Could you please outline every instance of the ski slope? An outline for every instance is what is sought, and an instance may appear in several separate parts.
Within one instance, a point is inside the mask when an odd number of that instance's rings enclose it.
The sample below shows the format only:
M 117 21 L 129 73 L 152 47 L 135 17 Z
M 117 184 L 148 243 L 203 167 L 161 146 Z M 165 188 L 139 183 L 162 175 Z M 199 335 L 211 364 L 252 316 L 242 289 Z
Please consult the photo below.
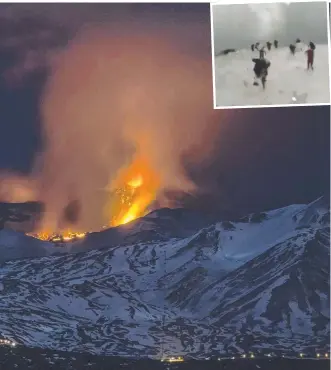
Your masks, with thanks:
M 217 107 L 257 105 L 277 105 L 330 103 L 329 81 L 328 50 L 328 45 L 317 45 L 315 50 L 314 67 L 314 71 L 306 71 L 306 56 L 304 51 L 299 51 L 294 56 L 290 54 L 288 47 L 273 49 L 267 53 L 266 57 L 271 63 L 265 92 L 261 86 L 253 86 L 253 79 L 254 75 L 252 58 L 258 58 L 258 52 L 253 52 L 247 49 L 228 54 L 215 57 L 215 101 Z

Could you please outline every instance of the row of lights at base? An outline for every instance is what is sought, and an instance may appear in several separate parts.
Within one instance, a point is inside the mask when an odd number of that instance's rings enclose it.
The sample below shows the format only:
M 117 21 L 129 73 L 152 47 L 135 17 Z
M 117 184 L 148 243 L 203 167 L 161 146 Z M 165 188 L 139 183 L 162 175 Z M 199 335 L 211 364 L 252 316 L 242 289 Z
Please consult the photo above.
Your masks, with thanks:
M 184 362 L 184 358 L 179 356 L 180 357 L 171 357 L 162 359 L 161 362 L 167 362 L 171 363 L 178 362 Z M 256 356 L 252 353 L 248 355 L 244 354 L 239 357 L 240 358 L 249 358 L 254 359 L 255 357 Z M 327 353 L 324 354 L 324 357 L 322 354 L 318 353 L 316 354 L 316 358 L 329 358 L 329 354 Z M 267 354 L 266 357 L 278 357 L 271 354 Z M 300 358 L 304 358 L 305 354 L 301 353 L 299 355 Z M 236 357 L 232 357 L 229 359 L 234 360 L 236 359 Z M 221 361 L 222 359 L 223 358 L 218 358 L 218 361 Z M 210 360 L 210 358 L 206 358 L 206 360 Z M 281 357 L 285 357 L 283 354 Z
M 329 358 L 329 354 L 327 353 L 325 353 L 324 357 L 322 354 L 318 353 L 316 355 L 316 358 L 324 358 L 322 357 L 327 358 Z M 305 355 L 302 353 L 299 354 L 300 358 L 303 358 Z
M 6 345 L 14 347 L 16 346 L 16 343 L 10 340 L 4 339 L 0 339 L 0 345 Z
M 322 354 L 318 353 L 316 353 L 316 358 L 329 358 L 329 354 L 327 353 L 324 354 L 324 357 Z M 246 354 L 241 355 L 241 358 L 255 358 L 255 356 L 252 352 L 250 355 L 246 355 Z M 300 353 L 299 356 L 300 358 L 304 358 L 306 356 L 302 353 Z M 277 357 L 270 354 L 268 354 L 264 356 L 271 357 Z M 231 359 L 235 359 L 235 357 L 231 357 Z M 285 357 L 283 354 L 281 357 Z M 220 358 L 217 360 L 221 360 Z

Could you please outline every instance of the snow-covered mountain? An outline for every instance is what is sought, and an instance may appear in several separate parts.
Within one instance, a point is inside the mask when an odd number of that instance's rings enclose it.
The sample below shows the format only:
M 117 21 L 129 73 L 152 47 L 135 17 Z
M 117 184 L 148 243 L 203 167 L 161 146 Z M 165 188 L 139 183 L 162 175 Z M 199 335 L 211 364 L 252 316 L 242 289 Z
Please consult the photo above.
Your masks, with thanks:
M 261 86 L 253 86 L 253 77 L 254 75 L 252 58 L 258 58 L 258 52 L 249 50 L 239 50 L 234 53 L 230 53 L 226 55 L 215 56 L 215 103 L 217 107 L 230 106 L 264 105 L 285 104 L 317 104 L 330 103 L 328 61 L 328 45 L 316 45 L 314 61 L 314 71 L 306 71 L 306 56 L 303 51 L 297 52 L 294 56 L 290 54 L 288 47 L 273 49 L 267 53 L 266 57 L 271 63 L 265 92 Z
M 88 234 L 86 238 L 74 244 L 70 244 L 65 248 L 72 252 L 80 252 L 98 248 L 101 248 L 126 244 L 133 244 L 138 242 L 167 241 L 171 239 L 175 239 L 187 237 L 210 224 L 216 221 L 214 217 L 181 208 L 175 209 L 163 208 L 154 211 L 145 216 L 127 224 L 97 232 Z
M 46 243 L 20 232 L 12 231 L 9 227 L 0 231 L 0 263 L 10 260 L 31 257 L 39 257 L 57 254 L 73 253 L 77 253 L 94 249 L 99 249 L 112 247 L 120 245 L 131 244 L 138 242 L 167 241 L 171 239 L 177 239 L 190 236 L 202 228 L 214 222 L 216 218 L 192 211 L 183 209 L 173 209 L 163 208 L 152 212 L 147 215 L 128 224 L 88 234 L 84 239 L 64 244 L 58 247 L 51 243 Z
M 25 345 L 102 354 L 158 356 L 163 348 L 165 352 L 176 354 L 189 354 L 199 357 L 207 353 L 236 352 L 249 349 L 268 348 L 289 351 L 305 348 L 324 348 L 329 344 L 329 203 L 324 197 L 308 205 L 295 205 L 272 211 L 250 215 L 238 221 L 219 222 L 206 226 L 189 236 L 166 237 L 139 241 L 137 233 L 134 243 L 107 247 L 107 231 L 96 248 L 85 252 L 8 261 L 0 266 L 0 331 L 2 335 Z M 138 222 L 143 232 L 143 225 L 170 212 L 161 210 Z
M 22 232 L 18 232 L 8 229 L 4 229 L 0 231 L 0 263 L 5 261 L 17 259 L 36 257 L 41 257 L 54 254 L 58 252 L 58 248 L 54 247 L 53 243 L 44 242 L 27 235 Z

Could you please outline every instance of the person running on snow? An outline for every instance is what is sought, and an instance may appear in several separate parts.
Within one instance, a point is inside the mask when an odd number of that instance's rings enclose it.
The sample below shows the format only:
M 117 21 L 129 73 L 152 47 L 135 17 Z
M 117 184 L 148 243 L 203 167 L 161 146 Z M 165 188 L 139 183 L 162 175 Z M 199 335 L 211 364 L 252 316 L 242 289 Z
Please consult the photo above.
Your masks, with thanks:
M 296 47 L 295 45 L 291 44 L 289 46 L 290 51 L 292 55 L 295 55 Z
M 274 46 L 277 50 L 278 46 L 278 40 L 274 40 Z
M 313 68 L 314 56 L 314 52 L 313 48 L 309 47 L 309 49 L 305 52 L 307 55 L 307 70 L 311 69 L 311 70 L 315 69 Z
M 268 73 L 268 68 L 270 67 L 271 63 L 267 60 L 264 58 L 253 58 L 252 60 L 254 64 L 254 68 L 253 69 L 255 76 L 253 85 L 257 86 L 259 85 L 257 80 L 261 78 L 262 85 L 264 90 Z
M 263 59 L 265 57 L 266 53 L 264 46 L 260 48 L 259 51 L 259 55 L 260 59 Z
M 269 52 L 271 49 L 272 43 L 268 41 L 266 44 Z

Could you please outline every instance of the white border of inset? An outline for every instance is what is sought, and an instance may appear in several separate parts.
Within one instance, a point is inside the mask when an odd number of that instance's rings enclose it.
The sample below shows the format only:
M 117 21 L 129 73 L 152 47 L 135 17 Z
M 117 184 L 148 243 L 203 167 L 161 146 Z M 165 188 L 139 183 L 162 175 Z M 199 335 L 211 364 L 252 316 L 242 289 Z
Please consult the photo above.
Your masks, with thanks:
M 220 1 L 212 1 L 210 4 L 210 15 L 211 37 L 212 66 L 212 74 L 213 96 L 213 109 L 217 110 L 224 109 L 226 110 L 231 109 L 240 109 L 263 108 L 291 107 L 319 106 L 330 106 L 331 111 L 331 48 L 330 25 L 330 18 L 329 5 L 331 2 L 320 0 L 302 0 L 284 1 L 262 0 L 252 0 L 248 1 L 232 0 L 222 0 Z M 329 103 L 301 104 L 285 104 L 263 105 L 256 105 L 234 106 L 216 106 L 216 100 L 215 65 L 215 57 L 213 17 L 213 6 L 218 5 L 240 5 L 256 3 L 256 4 L 275 3 L 314 3 L 317 2 L 321 3 L 325 2 L 326 6 L 327 14 L 327 28 L 328 50 L 328 54 L 329 60 L 328 64 L 329 70 Z
M 293 0 L 289 1 L 261 0 L 251 0 L 247 1 L 241 0 L 213 0 L 215 1 L 211 1 L 211 5 L 237 5 L 252 4 L 256 4 L 277 3 L 285 3 L 289 4 L 294 3 L 308 3 L 321 2 L 325 2 L 322 0 Z
M 328 45 L 329 63 L 329 82 L 330 100 L 330 104 L 331 104 L 331 33 L 330 20 L 331 22 L 330 16 L 331 6 L 331 2 L 327 2 L 327 29 L 328 35 L 327 33 L 328 41 Z M 331 105 L 330 105 L 330 109 L 331 109 Z

